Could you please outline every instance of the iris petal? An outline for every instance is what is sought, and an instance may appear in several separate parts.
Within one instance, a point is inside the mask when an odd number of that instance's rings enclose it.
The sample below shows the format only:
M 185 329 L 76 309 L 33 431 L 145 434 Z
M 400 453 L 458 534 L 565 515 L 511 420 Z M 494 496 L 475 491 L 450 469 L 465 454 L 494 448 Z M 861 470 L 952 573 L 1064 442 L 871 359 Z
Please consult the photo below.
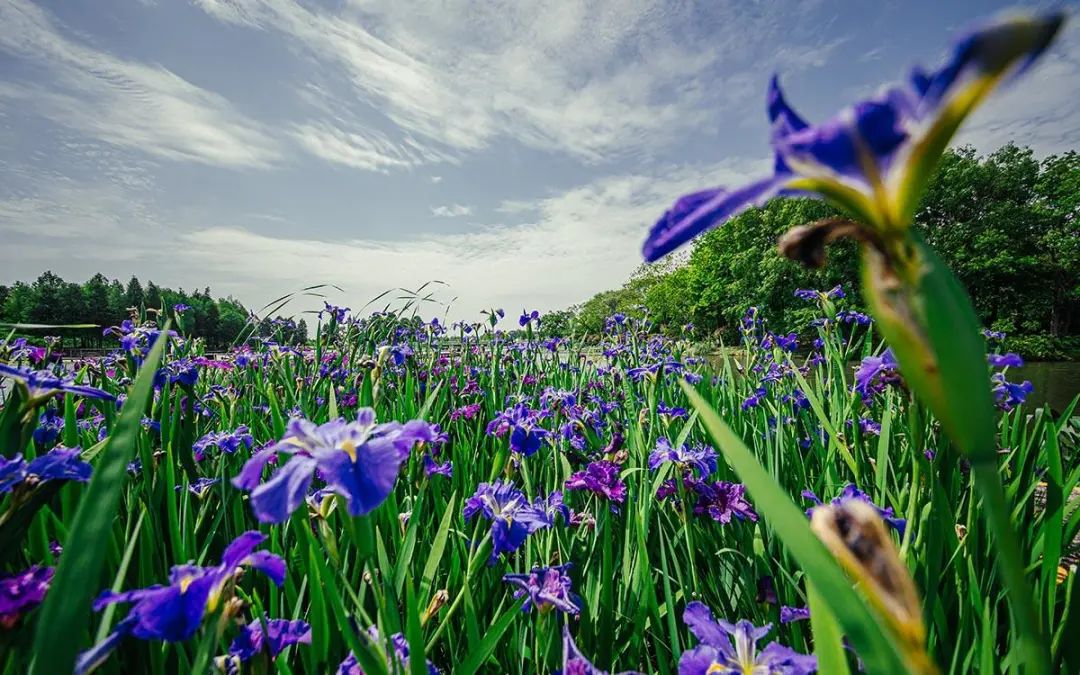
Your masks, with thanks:
M 1043 53 L 1060 29 L 1064 19 L 1064 13 L 1057 12 L 1039 16 L 1021 17 L 1000 21 L 973 32 L 957 43 L 949 62 L 932 74 L 915 71 L 911 79 L 914 89 L 922 96 L 917 113 L 919 129 L 913 130 L 914 142 L 907 150 L 903 163 L 890 178 L 891 209 L 896 222 L 905 223 L 910 220 L 944 150 L 965 118 L 1002 82 L 1021 73 Z
M 749 207 L 763 203 L 777 194 L 791 176 L 772 176 L 731 191 L 718 188 L 684 196 L 654 225 L 643 247 L 643 255 L 647 261 L 652 262 L 669 253 L 706 230 L 721 224 Z
M 289 518 L 290 514 L 304 502 L 316 465 L 315 460 L 307 456 L 295 455 L 266 482 L 258 486 L 251 492 L 250 501 L 256 517 L 262 522 L 283 522 Z

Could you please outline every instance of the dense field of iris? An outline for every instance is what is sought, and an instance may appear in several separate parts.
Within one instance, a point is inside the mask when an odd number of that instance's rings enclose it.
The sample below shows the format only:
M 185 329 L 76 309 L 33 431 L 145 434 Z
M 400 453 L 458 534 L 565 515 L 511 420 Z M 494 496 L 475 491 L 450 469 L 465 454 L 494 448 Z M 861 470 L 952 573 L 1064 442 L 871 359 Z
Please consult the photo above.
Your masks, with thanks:
M 184 340 L 182 306 L 148 321 L 145 314 L 113 329 L 119 348 L 106 358 L 69 363 L 13 339 L 0 348 L 1 375 L 15 379 L 2 408 L 2 589 L 3 674 L 26 671 L 36 630 L 53 652 L 81 650 L 80 672 L 202 672 L 215 664 L 233 672 L 394 672 L 410 665 L 414 671 L 492 672 L 591 672 L 581 658 L 601 669 L 692 673 L 692 657 L 715 641 L 708 613 L 729 623 L 741 655 L 786 672 L 811 672 L 814 665 L 806 583 L 775 533 L 711 442 L 680 381 L 696 388 L 795 501 L 810 509 L 821 500 L 868 500 L 881 513 L 922 596 L 930 653 L 945 672 L 990 671 L 1011 646 L 1002 593 L 966 466 L 944 442 L 935 420 L 913 401 L 888 354 L 879 354 L 867 317 L 843 309 L 842 292 L 804 294 L 821 308 L 812 345 L 772 332 L 752 308 L 743 322 L 744 346 L 711 370 L 688 344 L 649 334 L 648 320 L 613 316 L 599 344 L 536 338 L 540 316 L 525 314 L 516 338 L 493 328 L 495 313 L 472 325 L 422 321 L 409 310 L 353 319 L 345 309 L 326 307 L 312 347 L 281 347 L 267 334 L 223 355 L 205 355 L 199 340 Z M 1018 506 L 1013 513 L 1057 659 L 1074 646 L 1062 638 L 1076 623 L 1072 573 L 1058 579 L 1059 558 L 1080 527 L 1080 516 L 1065 520 L 1060 491 L 1036 509 L 1034 492 L 1041 472 L 1056 471 L 1067 496 L 1080 475 L 1065 414 L 1023 409 L 1024 386 L 1006 382 L 1011 356 L 992 356 L 1003 481 Z M 70 594 L 51 618 L 35 607 L 52 593 Z M 74 559 L 63 580 L 52 571 L 62 551 Z M 864 358 L 854 374 L 844 364 Z
M 654 261 L 743 210 L 782 193 L 817 194 L 848 214 L 790 228 L 778 245 L 783 255 L 815 268 L 825 264 L 825 244 L 843 236 L 859 242 L 862 296 L 876 320 L 847 308 L 843 288 L 794 292 L 819 310 L 801 335 L 773 331 L 753 307 L 741 319 L 742 344 L 713 365 L 689 343 L 655 335 L 647 316 L 611 316 L 601 335 L 541 340 L 539 312 L 523 313 L 513 334 L 499 330 L 503 310 L 492 310 L 478 323 L 423 321 L 415 299 L 399 311 L 356 316 L 326 304 L 313 342 L 291 347 L 276 324 L 223 355 L 185 334 L 184 306 L 133 309 L 130 320 L 106 330 L 119 344 L 109 356 L 74 362 L 10 334 L 0 352 L 0 675 L 107 672 L 502 673 L 592 674 L 618 670 L 679 675 L 845 675 L 857 668 L 873 673 L 1080 672 L 1080 596 L 1075 591 L 1075 545 L 1080 525 L 1075 399 L 1061 411 L 1023 407 L 1032 385 L 1008 377 L 1020 358 L 997 349 L 1001 335 L 983 331 L 962 285 L 910 224 L 935 165 L 964 118 L 999 83 L 1020 73 L 1049 46 L 1065 19 L 1061 13 L 999 19 L 961 36 L 943 67 L 912 70 L 909 80 L 814 127 L 788 106 L 775 77 L 768 90 L 774 173 L 737 189 L 713 188 L 680 197 L 648 233 L 643 256 Z

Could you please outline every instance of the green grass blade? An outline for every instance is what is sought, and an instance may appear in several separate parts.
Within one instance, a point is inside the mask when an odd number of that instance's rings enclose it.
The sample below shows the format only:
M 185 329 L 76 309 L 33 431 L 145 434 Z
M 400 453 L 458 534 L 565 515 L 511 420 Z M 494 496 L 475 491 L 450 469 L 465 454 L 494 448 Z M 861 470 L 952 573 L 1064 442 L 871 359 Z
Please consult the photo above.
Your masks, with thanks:
M 830 553 L 811 530 L 805 515 L 761 465 L 746 446 L 719 417 L 693 387 L 684 383 L 683 387 L 693 407 L 699 411 L 702 423 L 728 462 L 746 486 L 755 506 L 820 592 L 864 662 L 868 672 L 895 673 L 911 672 L 905 664 L 899 646 L 886 634 L 883 626 L 865 604 Z
M 144 362 L 129 396 L 124 405 L 116 428 L 94 469 L 93 476 L 76 513 L 50 590 L 46 597 L 38 623 L 33 647 L 34 659 L 30 675 L 64 673 L 73 671 L 80 643 L 79 637 L 85 634 L 92 596 L 100 590 L 101 570 L 124 484 L 127 477 L 126 467 L 134 455 L 144 409 L 153 392 L 153 379 L 164 352 L 167 330 L 167 325 Z

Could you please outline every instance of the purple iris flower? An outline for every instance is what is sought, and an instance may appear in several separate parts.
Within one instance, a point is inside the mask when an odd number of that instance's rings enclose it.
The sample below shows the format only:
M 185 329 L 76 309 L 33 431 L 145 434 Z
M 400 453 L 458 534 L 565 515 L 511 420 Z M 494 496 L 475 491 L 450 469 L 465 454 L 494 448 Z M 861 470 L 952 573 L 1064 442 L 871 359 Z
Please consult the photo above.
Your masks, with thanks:
M 298 644 L 311 644 L 312 637 L 310 624 L 300 620 L 270 619 L 264 617 L 267 632 L 263 632 L 263 621 L 255 619 L 241 629 L 241 633 L 232 642 L 226 655 L 218 658 L 214 661 L 222 671 L 228 674 L 241 672 L 240 664 L 248 661 L 258 654 L 266 652 L 273 661 L 285 648 Z
M 869 356 L 863 359 L 855 373 L 855 380 L 854 391 L 860 394 L 864 402 L 870 401 L 874 395 L 884 390 L 887 385 L 900 381 L 899 365 L 891 349 L 888 349 L 879 356 Z
M 525 456 L 530 456 L 539 450 L 544 440 L 550 435 L 550 431 L 539 426 L 541 416 L 540 412 L 532 410 L 522 402 L 503 411 L 487 426 L 485 433 L 499 437 L 510 431 L 510 450 Z
M 0 577 L 0 628 L 7 630 L 13 628 L 22 616 L 42 602 L 51 582 L 55 568 L 35 565 L 21 572 Z
M 514 599 L 529 596 L 522 606 L 522 610 L 528 612 L 535 606 L 539 611 L 543 612 L 555 609 L 568 614 L 579 615 L 581 608 L 581 599 L 573 593 L 571 579 L 566 572 L 571 566 L 571 562 L 551 567 L 534 567 L 529 574 L 507 574 L 502 578 L 506 582 L 519 587 L 514 594 Z
M 59 393 L 68 393 L 89 398 L 114 401 L 117 397 L 100 389 L 84 385 L 76 384 L 70 375 L 59 376 L 47 370 L 33 370 L 27 367 L 20 367 L 0 363 L 0 378 L 5 377 L 15 380 L 26 387 L 31 399 L 47 398 Z
M 837 313 L 837 322 L 859 325 L 864 326 L 869 326 L 872 322 L 872 318 L 866 314 L 851 310 L 842 310 Z
M 565 488 L 571 490 L 586 490 L 594 493 L 606 499 L 614 504 L 621 504 L 626 498 L 626 486 L 619 476 L 620 466 L 608 460 L 599 460 L 590 463 L 584 470 L 573 473 L 566 481 Z
M 785 606 L 782 606 L 780 610 L 780 622 L 784 624 L 806 620 L 810 619 L 810 610 L 806 607 L 801 608 Z
M 701 644 L 683 653 L 679 662 L 679 675 L 711 675 L 715 673 L 767 673 L 771 675 L 809 675 L 817 671 L 817 661 L 815 657 L 799 653 L 776 642 L 772 642 L 759 651 L 756 644 L 771 631 L 771 623 L 759 628 L 744 619 L 733 625 L 726 621 L 714 619 L 711 610 L 703 603 L 694 601 L 688 604 L 684 614 L 684 621 Z
M 813 289 L 797 289 L 793 292 L 795 297 L 803 300 L 814 301 L 820 297 L 820 292 Z
M 192 308 L 188 305 L 183 303 L 178 303 L 173 306 L 173 310 L 178 314 L 182 314 Z
M 1027 397 L 1033 390 L 1032 382 L 1026 380 L 1019 384 L 1006 381 L 1004 373 L 999 372 L 992 375 L 993 392 L 997 406 L 1007 412 L 1024 403 Z
M 1014 353 L 1007 353 L 1005 354 L 989 354 L 987 357 L 989 365 L 994 368 L 1021 367 L 1025 364 L 1022 357 Z
M 987 329 L 983 329 L 983 334 L 988 340 L 995 341 L 1000 341 L 1004 340 L 1007 336 L 1006 332 L 998 331 L 992 331 Z
M 941 152 L 966 116 L 993 90 L 995 85 L 1029 66 L 1047 47 L 1063 23 L 1064 13 L 1056 12 L 1038 16 L 1014 17 L 991 23 L 960 37 L 946 63 L 934 73 L 915 68 L 907 82 L 848 108 L 820 125 L 809 125 L 786 103 L 775 75 L 770 83 L 767 102 L 774 162 L 773 175 L 735 189 L 714 188 L 682 196 L 653 226 L 642 249 L 646 260 L 655 261 L 706 230 L 719 225 L 749 207 L 761 204 L 780 194 L 822 196 L 844 208 L 877 233 L 894 235 L 908 226 Z
M 685 443 L 676 449 L 666 437 L 662 437 L 657 440 L 656 447 L 648 457 L 648 468 L 653 471 L 657 470 L 664 464 L 670 462 L 675 463 L 678 468 L 684 472 L 689 472 L 696 469 L 703 478 L 716 470 L 718 456 L 715 450 L 709 446 L 701 445 L 691 447 Z
M 33 431 L 32 436 L 35 443 L 42 447 L 48 447 L 53 445 L 59 437 L 59 435 L 64 426 L 64 420 L 55 408 L 49 407 L 40 415 L 39 424 Z
M 452 477 L 452 462 L 448 461 L 440 464 L 436 462 L 433 456 L 430 452 L 425 452 L 423 458 L 423 469 L 426 477 L 430 478 L 434 475 L 441 475 L 448 478 Z
M 563 495 L 561 491 L 556 490 L 551 492 L 547 497 L 537 497 L 533 504 L 534 508 L 542 512 L 549 521 L 554 524 L 556 516 L 561 515 L 564 523 L 570 522 L 571 516 L 570 510 L 563 500 Z
M 435 440 L 431 425 L 417 419 L 403 424 L 395 422 L 376 424 L 374 409 L 360 409 L 356 422 L 348 422 L 340 418 L 321 425 L 302 419 L 290 419 L 284 439 L 255 453 L 232 481 L 235 487 L 251 492 L 250 500 L 253 511 L 260 522 L 278 523 L 286 521 L 294 511 L 303 504 L 316 470 L 331 489 L 346 500 L 348 513 L 353 516 L 365 515 L 380 505 L 392 491 L 400 468 L 416 442 Z M 293 455 L 267 482 L 260 483 L 263 468 L 279 453 Z
M 745 498 L 745 485 L 724 481 L 717 481 L 710 483 L 703 481 L 696 481 L 690 484 L 699 497 L 694 507 L 694 513 L 698 515 L 707 515 L 715 521 L 725 524 L 730 523 L 733 517 L 742 520 L 757 521 L 758 517 L 752 506 Z
M 0 494 L 6 493 L 28 480 L 34 484 L 50 480 L 88 482 L 92 473 L 92 466 L 81 459 L 81 448 L 57 447 L 27 463 L 19 453 L 11 458 L 0 457 Z
M 533 310 L 530 312 L 523 312 L 519 319 L 519 326 L 524 327 L 533 322 L 539 323 L 540 315 L 537 310 Z
M 760 405 L 768 393 L 767 389 L 764 387 L 758 387 L 754 392 L 741 403 L 741 409 L 745 411 L 751 409 Z
M 193 495 L 201 499 L 205 497 L 211 487 L 221 481 L 217 478 L 200 477 L 187 486 L 188 491 Z M 183 489 L 183 485 L 178 485 L 174 487 L 177 492 Z
M 393 651 L 387 655 L 387 664 L 390 668 L 390 672 L 411 672 L 409 666 L 409 644 L 401 632 L 391 635 L 390 642 Z M 354 654 L 350 653 L 348 657 L 341 663 L 335 675 L 365 675 Z M 380 642 L 379 630 L 373 625 L 368 631 L 368 635 L 373 641 Z M 439 675 L 439 671 L 429 660 L 426 664 L 428 675 Z
M 528 536 L 541 529 L 551 527 L 554 521 L 544 509 L 530 503 L 524 494 L 508 481 L 497 481 L 493 483 L 481 483 L 472 497 L 468 498 L 463 509 L 463 517 L 467 521 L 479 514 L 493 523 L 491 531 L 493 544 L 493 548 L 488 564 L 494 564 L 500 554 L 514 552 L 523 544 Z
M 324 314 L 328 315 L 334 321 L 338 323 L 343 323 L 346 319 L 348 313 L 350 309 L 346 307 L 339 307 L 324 301 L 324 309 L 320 311 L 318 316 L 321 320 Z
M 667 417 L 671 419 L 682 418 L 684 419 L 688 417 L 688 412 L 685 408 L 666 405 L 663 401 L 659 401 L 656 406 L 656 410 L 658 415 Z
M 134 603 L 127 615 L 105 640 L 79 656 L 75 672 L 82 675 L 102 663 L 124 637 L 129 636 L 144 640 L 183 641 L 192 637 L 201 624 L 205 615 L 217 609 L 227 584 L 237 574 L 240 567 L 250 567 L 264 573 L 279 587 L 284 583 L 286 568 L 282 558 L 267 551 L 255 551 L 267 536 L 253 530 L 240 535 L 225 549 L 220 565 L 208 567 L 187 564 L 171 567 L 168 585 L 159 585 L 118 593 L 106 589 L 94 602 L 94 611 L 100 611 L 113 603 Z
M 207 449 L 211 447 L 217 447 L 222 453 L 233 454 L 242 447 L 252 448 L 254 441 L 248 425 L 241 425 L 235 431 L 210 432 L 195 441 L 192 447 L 195 458 L 200 461 L 204 458 Z
M 872 502 L 869 496 L 855 485 L 849 483 L 830 503 L 835 506 L 839 506 L 851 501 L 860 501 L 874 508 L 882 520 L 894 528 L 902 538 L 906 528 L 906 519 L 896 517 L 892 507 L 882 508 Z M 817 506 L 824 505 L 814 492 L 807 490 L 802 492 L 802 496 L 811 501 Z M 808 518 L 812 516 L 815 507 L 811 507 L 806 512 Z
M 603 671 L 596 667 L 581 653 L 570 634 L 569 626 L 563 625 L 563 658 L 561 675 L 609 675 L 607 671 Z M 617 675 L 639 675 L 633 671 L 625 671 Z

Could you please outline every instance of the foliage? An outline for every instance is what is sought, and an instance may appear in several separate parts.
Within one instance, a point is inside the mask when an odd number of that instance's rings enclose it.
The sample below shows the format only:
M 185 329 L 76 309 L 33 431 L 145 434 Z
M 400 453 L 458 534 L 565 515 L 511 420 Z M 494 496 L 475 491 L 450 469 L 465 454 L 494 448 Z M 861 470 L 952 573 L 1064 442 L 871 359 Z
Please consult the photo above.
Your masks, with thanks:
M 1009 347 L 1031 357 L 1056 358 L 1076 352 L 1070 339 L 1080 334 L 1080 156 L 1074 151 L 1037 161 L 1030 150 L 1009 144 L 986 157 L 978 157 L 970 147 L 947 151 L 915 217 L 915 226 L 971 292 L 977 315 L 987 328 L 1008 333 L 1016 342 Z M 839 242 L 829 249 L 829 265 L 821 271 L 809 270 L 779 255 L 775 243 L 791 227 L 838 215 L 831 205 L 807 199 L 782 198 L 746 211 L 700 237 L 685 260 L 663 262 L 638 270 L 622 288 L 601 292 L 581 305 L 576 320 L 584 332 L 596 334 L 606 316 L 616 312 L 641 315 L 641 307 L 667 335 L 679 335 L 689 319 L 700 336 L 717 335 L 729 341 L 737 337 L 738 321 L 746 305 L 758 306 L 778 330 L 796 329 L 806 323 L 808 304 L 793 295 L 797 288 L 829 288 L 841 283 L 851 298 L 859 295 L 858 266 L 854 245 Z
M 105 588 L 123 591 L 164 583 L 173 564 L 214 565 L 230 541 L 256 526 L 269 536 L 264 548 L 285 559 L 287 575 L 281 588 L 254 574 L 239 575 L 190 640 L 166 643 L 125 637 L 100 671 L 199 672 L 258 616 L 309 622 L 312 640 L 245 666 L 245 672 L 331 672 L 352 649 L 367 672 L 378 672 L 379 656 L 360 631 L 377 624 L 382 637 L 402 632 L 411 649 L 444 671 L 526 673 L 549 672 L 560 665 L 563 624 L 580 650 L 602 669 L 674 674 L 681 654 L 694 645 L 680 618 L 692 598 L 705 602 L 720 618 L 777 624 L 772 638 L 805 654 L 815 649 L 810 622 L 780 623 L 781 607 L 804 608 L 810 590 L 773 523 L 723 514 L 724 503 L 704 486 L 739 480 L 728 463 L 649 466 L 661 439 L 695 448 L 709 441 L 680 382 L 685 376 L 726 425 L 783 493 L 805 508 L 804 489 L 830 500 L 851 482 L 908 524 L 893 536 L 922 596 L 931 655 L 944 673 L 1009 670 L 1019 657 L 1004 618 L 1003 584 L 991 561 L 993 542 L 979 516 L 979 501 L 966 466 L 949 448 L 936 421 L 894 379 L 860 395 L 846 362 L 874 350 L 869 330 L 819 320 L 812 332 L 823 341 L 814 356 L 795 360 L 766 331 L 759 315 L 743 323 L 746 350 L 706 363 L 692 355 L 690 342 L 665 340 L 633 319 L 601 322 L 602 359 L 568 360 L 585 346 L 578 338 L 554 353 L 526 329 L 517 339 L 482 327 L 455 333 L 412 316 L 379 314 L 363 320 L 323 318 L 316 343 L 301 349 L 263 344 L 236 349 L 222 360 L 201 360 L 201 341 L 170 341 L 155 392 L 138 411 L 143 423 L 132 430 L 130 409 L 70 397 L 43 400 L 44 410 L 25 418 L 19 396 L 9 396 L 0 409 L 1 454 L 41 455 L 60 442 L 86 448 L 81 457 L 101 471 L 120 449 L 139 460 L 119 485 L 119 510 L 95 517 L 108 525 L 96 545 L 105 556 L 101 576 L 64 578 L 92 595 Z M 380 421 L 418 419 L 439 424 L 445 439 L 413 448 L 388 499 L 366 517 L 349 518 L 343 501 L 319 494 L 282 524 L 258 524 L 246 494 L 230 483 L 260 449 L 283 438 L 290 416 L 324 424 L 337 417 L 350 422 L 369 404 Z M 1019 506 L 1013 514 L 1047 632 L 1063 636 L 1075 615 L 1073 575 L 1058 585 L 1056 567 L 1080 528 L 1064 501 L 1080 480 L 1075 433 L 1067 419 L 1019 406 L 996 419 L 1002 473 Z M 72 481 L 30 502 L 47 483 L 0 496 L 0 535 L 13 514 L 35 506 L 0 575 L 54 562 L 79 542 L 70 525 L 93 488 Z M 509 479 L 532 500 L 561 490 L 569 511 L 487 565 L 492 548 L 486 519 L 465 520 L 462 509 L 481 483 Z M 566 562 L 580 609 L 578 618 L 536 609 L 525 613 L 502 576 Z M 43 627 L 40 608 L 6 617 L 0 657 L 3 673 L 27 670 L 35 630 L 52 637 L 58 629 Z M 85 649 L 115 631 L 128 610 L 118 606 L 98 614 L 67 617 L 64 629 L 72 648 Z M 84 382 L 118 395 L 138 375 L 139 348 L 104 359 L 116 374 L 87 361 Z M 570 489 L 571 477 L 599 459 L 616 463 L 626 496 L 609 502 L 602 491 Z M 528 456 L 512 451 L 518 435 L 497 425 L 510 418 L 541 440 Z M 855 641 L 867 665 L 887 660 L 869 625 Z M 1064 673 L 1079 664 L 1071 640 L 1057 640 L 1053 654 Z M 807 308 L 816 320 L 852 306 L 850 298 Z M 1048 477 L 1045 505 L 1036 508 L 1032 494 L 1039 474 Z M 427 458 L 451 465 L 450 476 L 427 471 Z M 764 515 L 766 498 L 750 491 L 748 507 Z M 195 364 L 194 385 L 168 377 Z M 861 611 L 853 604 L 835 618 L 842 627 Z M 518 401 L 537 416 L 506 413 Z M 833 650 L 830 659 L 845 658 L 856 668 L 851 651 Z
M 232 297 L 213 299 L 209 288 L 192 292 L 160 287 L 150 281 L 144 289 L 138 278 L 133 276 L 125 286 L 98 273 L 82 284 L 67 282 L 51 271 L 46 271 L 32 283 L 18 281 L 10 286 L 0 286 L 0 323 L 53 325 L 91 324 L 102 328 L 117 324 L 135 311 L 156 310 L 173 317 L 177 305 L 187 305 L 180 327 L 189 336 L 203 338 L 211 348 L 228 347 L 248 329 L 251 312 Z M 304 343 L 308 338 L 306 320 L 295 321 L 279 319 L 272 328 L 269 316 L 259 322 L 258 335 L 273 336 L 289 344 Z M 79 347 L 100 347 L 111 339 L 103 337 L 101 328 L 65 328 L 53 333 Z

